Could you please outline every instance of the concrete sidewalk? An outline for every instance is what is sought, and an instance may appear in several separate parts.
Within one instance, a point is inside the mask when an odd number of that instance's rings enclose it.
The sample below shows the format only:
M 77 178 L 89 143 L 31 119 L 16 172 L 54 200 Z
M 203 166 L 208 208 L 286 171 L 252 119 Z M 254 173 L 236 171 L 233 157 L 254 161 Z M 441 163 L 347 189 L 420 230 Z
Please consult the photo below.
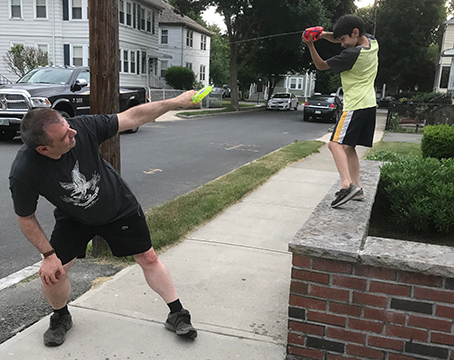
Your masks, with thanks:
M 58 348 L 46 348 L 42 343 L 42 335 L 50 323 L 47 317 L 0 345 L 0 359 L 40 360 L 77 359 L 119 359 L 222 360 L 226 359 L 269 360 L 285 359 L 287 336 L 287 320 L 291 265 L 291 254 L 288 250 L 288 243 L 308 218 L 315 207 L 339 178 L 329 150 L 325 144 L 319 153 L 290 166 L 274 176 L 264 185 L 189 236 L 185 241 L 163 253 L 160 258 L 169 269 L 184 306 L 191 311 L 193 324 L 200 331 L 196 340 L 179 338 L 163 326 L 168 313 L 167 305 L 147 286 L 138 264 L 128 267 L 98 287 L 89 291 L 69 305 L 75 324 L 68 334 L 66 342 Z M 386 115 L 378 113 L 377 117 L 376 142 L 382 138 Z M 366 149 L 359 148 L 359 156 L 363 155 Z M 329 133 L 320 140 L 328 141 Z

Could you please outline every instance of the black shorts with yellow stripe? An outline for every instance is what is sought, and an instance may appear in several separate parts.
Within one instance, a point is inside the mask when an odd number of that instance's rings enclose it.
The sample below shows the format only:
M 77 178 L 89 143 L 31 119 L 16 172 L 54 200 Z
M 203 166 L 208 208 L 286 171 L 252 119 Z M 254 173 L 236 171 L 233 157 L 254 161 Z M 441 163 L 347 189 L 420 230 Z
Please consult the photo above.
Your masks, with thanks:
M 330 140 L 342 144 L 353 146 L 360 145 L 370 147 L 372 147 L 376 120 L 376 107 L 368 108 L 350 111 L 344 111 L 339 118 L 332 133 Z

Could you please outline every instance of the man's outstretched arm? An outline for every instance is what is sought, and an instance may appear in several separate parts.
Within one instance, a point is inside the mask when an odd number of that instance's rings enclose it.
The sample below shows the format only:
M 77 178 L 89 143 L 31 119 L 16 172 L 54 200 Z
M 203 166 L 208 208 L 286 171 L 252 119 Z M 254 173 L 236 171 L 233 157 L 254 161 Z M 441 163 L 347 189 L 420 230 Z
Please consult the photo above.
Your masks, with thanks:
M 177 97 L 165 100 L 148 103 L 136 106 L 118 114 L 119 132 L 121 132 L 138 127 L 146 123 L 154 121 L 160 116 L 171 110 L 174 110 L 178 108 L 187 108 L 193 106 L 192 98 L 197 92 L 193 90 L 185 92 Z

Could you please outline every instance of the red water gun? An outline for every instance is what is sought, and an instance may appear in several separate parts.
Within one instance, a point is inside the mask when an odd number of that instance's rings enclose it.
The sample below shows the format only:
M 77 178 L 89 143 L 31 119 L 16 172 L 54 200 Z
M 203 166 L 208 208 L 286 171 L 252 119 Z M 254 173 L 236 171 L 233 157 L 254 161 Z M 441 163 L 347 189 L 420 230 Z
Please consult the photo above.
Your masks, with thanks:
M 318 40 L 319 36 L 322 32 L 324 27 L 318 26 L 314 27 L 311 27 L 306 29 L 303 34 L 304 39 L 308 40 L 310 39 L 310 35 L 312 35 L 314 41 Z

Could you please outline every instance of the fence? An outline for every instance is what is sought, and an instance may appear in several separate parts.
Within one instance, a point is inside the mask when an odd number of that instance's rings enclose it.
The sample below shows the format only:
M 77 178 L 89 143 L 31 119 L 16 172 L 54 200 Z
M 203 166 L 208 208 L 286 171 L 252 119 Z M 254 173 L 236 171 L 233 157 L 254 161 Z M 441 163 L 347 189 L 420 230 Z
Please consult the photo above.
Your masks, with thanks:
M 419 127 L 422 127 L 426 125 L 443 124 L 447 124 L 452 125 L 454 122 L 454 105 L 450 104 L 432 103 L 411 103 L 389 102 L 388 111 L 385 130 L 392 130 L 393 125 L 392 121 L 393 115 L 397 114 L 399 117 L 399 124 L 411 124 L 415 125 L 417 131 Z
M 147 91 L 149 92 L 149 97 L 150 101 L 158 101 L 173 98 L 183 93 L 185 90 L 167 89 L 155 89 L 151 88 Z M 211 93 L 202 100 L 202 108 L 218 108 L 222 107 L 222 93 Z

